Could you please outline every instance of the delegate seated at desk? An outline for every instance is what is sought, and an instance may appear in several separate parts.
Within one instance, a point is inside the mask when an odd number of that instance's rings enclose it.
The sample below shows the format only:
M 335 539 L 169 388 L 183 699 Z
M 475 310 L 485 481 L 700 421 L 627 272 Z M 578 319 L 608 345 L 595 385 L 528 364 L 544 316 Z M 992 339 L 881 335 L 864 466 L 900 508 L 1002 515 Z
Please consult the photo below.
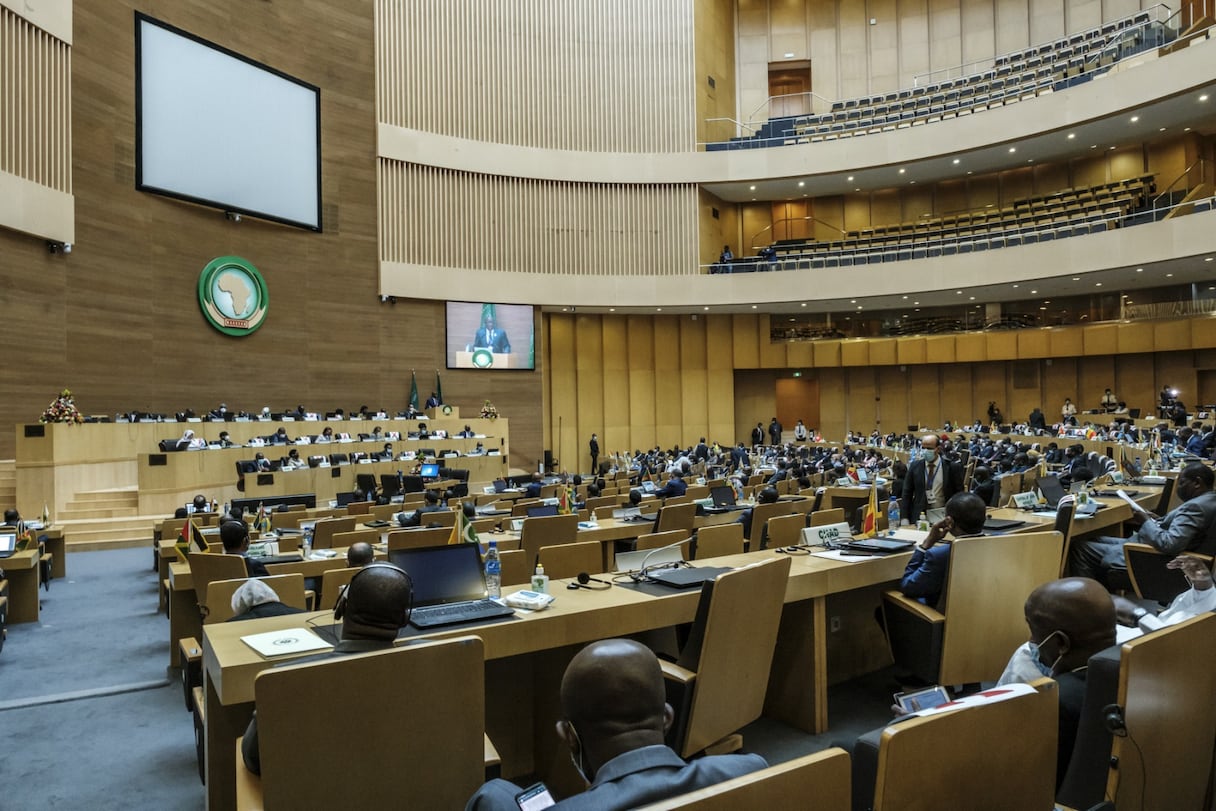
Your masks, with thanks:
M 561 720 L 556 725 L 557 734 L 569 748 L 576 768 L 588 785 L 587 790 L 560 801 L 554 809 L 594 809 L 598 811 L 623 811 L 680 795 L 765 768 L 767 763 L 755 754 L 706 756 L 687 763 L 663 741 L 673 719 L 673 709 L 666 703 L 663 676 L 655 654 L 635 640 L 609 639 L 588 645 L 571 660 L 560 685 Z M 485 784 L 470 800 L 465 811 L 519 811 L 515 799 L 521 787 L 498 778 Z
M 352 579 L 334 609 L 334 618 L 341 621 L 340 641 L 331 651 L 317 658 L 387 649 L 392 647 L 399 631 L 408 623 L 412 596 L 412 584 L 408 575 L 401 569 L 388 563 L 373 563 L 363 568 Z M 242 741 L 242 756 L 247 768 L 255 774 L 260 774 L 260 759 L 256 711 Z M 309 659 L 296 659 L 291 664 L 298 664 Z M 365 708 L 369 712 L 375 712 L 375 708 Z
M 245 558 L 246 571 L 249 577 L 264 577 L 269 576 L 269 572 L 261 561 L 247 557 L 249 545 L 249 527 L 242 521 L 230 520 L 222 523 L 220 527 L 220 536 L 225 554 L 233 554 Z
M 469 347 L 469 351 L 477 349 L 488 349 L 494 353 L 510 353 L 511 349 L 510 343 L 505 331 L 496 327 L 493 317 L 488 316 L 484 319 L 482 328 L 477 330 L 472 343 Z
M 449 509 L 441 503 L 440 493 L 434 489 L 428 489 L 424 494 L 425 505 L 413 511 L 405 511 L 396 514 L 395 519 L 400 527 L 418 527 L 425 526 L 425 513 L 438 512 L 444 512 Z

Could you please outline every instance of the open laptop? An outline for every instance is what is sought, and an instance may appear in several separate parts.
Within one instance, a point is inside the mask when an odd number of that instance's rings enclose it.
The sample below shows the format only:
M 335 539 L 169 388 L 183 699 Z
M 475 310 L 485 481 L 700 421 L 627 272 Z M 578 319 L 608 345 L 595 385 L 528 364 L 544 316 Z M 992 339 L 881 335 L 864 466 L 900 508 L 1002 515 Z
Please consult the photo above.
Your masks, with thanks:
M 478 544 L 461 544 L 389 551 L 389 561 L 409 573 L 413 584 L 413 607 L 409 624 L 420 629 L 481 621 L 514 615 L 513 610 L 488 598 Z
M 651 480 L 646 480 L 641 483 L 643 492 L 648 493 L 653 493 L 657 490 L 655 483 Z
M 1065 494 L 1063 487 L 1057 475 L 1040 476 L 1036 483 L 1039 490 L 1046 502 L 1051 509 L 1057 509 L 1059 501 Z
M 17 536 L 16 532 L 4 532 L 0 534 L 0 559 L 7 558 L 15 554 L 17 550 L 16 546 Z
M 527 508 L 527 517 L 531 518 L 542 517 L 558 516 L 558 505 L 554 504 L 544 504 Z
M 497 494 L 502 493 L 509 489 L 508 483 L 502 479 L 495 479 L 493 483 L 494 492 Z
M 421 464 L 420 475 L 425 480 L 434 480 L 439 478 L 439 464 Z

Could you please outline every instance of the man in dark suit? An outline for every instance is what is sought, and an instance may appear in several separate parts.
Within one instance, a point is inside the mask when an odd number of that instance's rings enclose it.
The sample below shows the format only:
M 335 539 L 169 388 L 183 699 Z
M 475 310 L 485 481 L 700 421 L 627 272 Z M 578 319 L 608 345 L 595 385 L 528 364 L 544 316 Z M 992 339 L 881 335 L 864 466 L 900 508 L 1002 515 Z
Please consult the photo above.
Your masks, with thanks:
M 242 521 L 230 520 L 222 523 L 220 529 L 220 535 L 225 554 L 234 554 L 245 558 L 246 571 L 249 577 L 267 577 L 269 573 L 264 564 L 257 560 L 248 558 L 247 554 L 249 546 L 249 533 L 248 526 Z
M 441 403 L 435 392 L 431 392 L 423 407 L 427 409 L 439 407 Z
M 598 474 L 598 459 L 600 451 L 597 435 L 592 433 L 589 443 L 589 452 L 591 459 L 591 471 L 593 475 Z
M 439 492 L 434 489 L 427 489 L 424 496 L 425 502 L 424 506 L 412 511 L 404 511 L 396 515 L 396 521 L 400 527 L 423 527 L 427 525 L 425 513 L 445 511 L 449 508 L 442 504 Z
M 902 513 L 910 523 L 915 523 L 922 513 L 931 508 L 942 508 L 951 497 L 962 490 L 963 473 L 960 465 L 942 456 L 938 436 L 930 434 L 922 437 L 919 456 L 909 466 L 902 497 Z
M 757 427 L 751 431 L 751 438 L 753 447 L 756 446 L 763 445 L 765 433 L 761 423 L 757 423 Z
M 540 473 L 533 473 L 531 482 L 525 487 L 524 494 L 524 498 L 539 498 L 543 485 L 543 479 Z
M 505 330 L 497 329 L 493 317 L 487 316 L 484 320 L 482 328 L 477 331 L 472 345 L 473 349 L 486 348 L 495 353 L 510 353 L 511 347 Z
M 772 445 L 780 445 L 783 431 L 783 427 L 774 415 L 771 421 L 768 430 Z
M 765 768 L 767 764 L 756 754 L 707 756 L 686 762 L 663 742 L 673 718 L 673 710 L 665 701 L 662 673 L 654 653 L 633 640 L 611 639 L 592 643 L 574 656 L 562 679 L 560 691 L 561 717 L 557 724 L 557 734 L 570 750 L 576 770 L 587 784 L 587 790 L 563 801 L 556 807 L 621 811 L 640 807 Z M 518 811 L 519 786 L 497 778 L 484 785 L 468 802 L 466 811 Z
M 687 490 L 687 485 L 684 480 L 685 471 L 680 471 L 675 473 L 665 482 L 663 487 L 655 491 L 655 496 L 659 498 L 667 498 L 683 496 Z

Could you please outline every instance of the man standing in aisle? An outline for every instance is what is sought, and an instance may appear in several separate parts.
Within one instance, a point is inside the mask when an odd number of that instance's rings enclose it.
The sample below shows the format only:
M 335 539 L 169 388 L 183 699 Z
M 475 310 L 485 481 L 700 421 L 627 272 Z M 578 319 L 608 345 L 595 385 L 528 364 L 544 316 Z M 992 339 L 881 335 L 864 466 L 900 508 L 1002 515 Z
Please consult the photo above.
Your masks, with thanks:
M 783 427 L 775 415 L 771 421 L 768 430 L 772 445 L 780 445 L 783 431 Z
M 942 456 L 938 436 L 931 434 L 922 437 L 919 455 L 910 463 L 902 497 L 902 512 L 910 523 L 915 524 L 920 515 L 930 508 L 942 508 L 951 497 L 962 490 L 962 470 L 960 465 Z
M 598 441 L 597 434 L 592 433 L 589 443 L 589 451 L 591 459 L 591 470 L 592 476 L 598 475 L 598 458 L 600 453 L 600 449 Z

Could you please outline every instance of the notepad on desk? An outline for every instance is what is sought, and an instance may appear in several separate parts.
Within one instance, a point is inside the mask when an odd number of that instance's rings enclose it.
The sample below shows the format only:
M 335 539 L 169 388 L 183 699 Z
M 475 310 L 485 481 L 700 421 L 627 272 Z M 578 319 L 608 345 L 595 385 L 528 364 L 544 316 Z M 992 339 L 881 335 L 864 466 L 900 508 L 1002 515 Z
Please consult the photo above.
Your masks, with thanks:
M 244 636 L 240 639 L 261 655 L 268 658 L 331 649 L 331 645 L 306 628 L 301 627 Z

